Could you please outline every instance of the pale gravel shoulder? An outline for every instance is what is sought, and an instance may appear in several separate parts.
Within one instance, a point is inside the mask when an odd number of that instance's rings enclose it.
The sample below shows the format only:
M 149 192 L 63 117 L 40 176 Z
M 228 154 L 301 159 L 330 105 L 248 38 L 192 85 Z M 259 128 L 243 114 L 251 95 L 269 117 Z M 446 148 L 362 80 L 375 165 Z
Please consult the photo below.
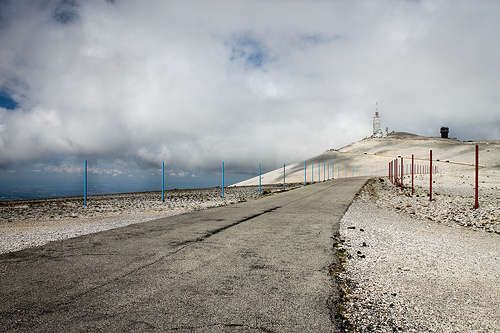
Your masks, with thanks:
M 346 326 L 357 332 L 500 332 L 500 252 L 500 235 L 496 233 L 498 220 L 492 223 L 483 224 L 481 215 L 468 217 L 468 224 L 454 217 L 454 200 L 459 193 L 452 193 L 444 199 L 451 205 L 430 203 L 427 210 L 409 210 L 426 205 L 401 193 L 398 197 L 387 181 L 376 180 L 369 183 L 350 207 L 341 221 L 339 247 L 344 250 L 344 270 L 336 275 L 343 286 L 344 301 L 339 305 L 339 312 L 344 317 Z M 444 207 L 450 210 L 446 219 L 436 213 Z M 496 202 L 497 196 L 489 199 L 482 198 L 483 205 L 490 208 L 490 201 Z M 403 204 L 407 209 L 395 209 Z
M 58 223 L 46 223 L 38 225 L 34 222 L 29 225 L 19 225 L 13 228 L 1 228 L 0 237 L 0 253 L 4 253 L 18 251 L 27 248 L 43 245 L 48 243 L 54 241 L 77 237 L 83 235 L 117 228 L 133 224 L 145 222 L 155 219 L 180 214 L 182 211 L 172 211 L 172 214 L 152 215 L 127 215 L 119 216 L 94 218 L 68 219 L 58 220 Z

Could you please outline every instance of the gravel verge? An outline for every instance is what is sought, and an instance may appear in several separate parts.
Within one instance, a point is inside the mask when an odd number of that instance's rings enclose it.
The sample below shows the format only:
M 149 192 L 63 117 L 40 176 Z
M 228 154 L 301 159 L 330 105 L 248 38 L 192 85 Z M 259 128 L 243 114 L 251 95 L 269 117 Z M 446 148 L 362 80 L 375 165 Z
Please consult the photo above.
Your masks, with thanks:
M 343 300 L 338 306 L 338 313 L 343 318 L 345 329 L 359 332 L 500 332 L 500 239 L 498 233 L 498 219 L 490 218 L 485 225 L 482 213 L 464 211 L 458 199 L 466 197 L 462 192 L 450 189 L 447 193 L 445 183 L 441 184 L 442 195 L 446 194 L 446 200 L 438 199 L 430 203 L 425 193 L 411 197 L 403 194 L 385 179 L 371 179 L 361 191 L 341 221 L 340 234 L 336 246 L 341 256 L 341 265 L 331 270 L 342 287 Z M 499 200 L 495 197 L 482 197 L 482 204 L 486 212 Z M 461 214 L 467 217 L 466 225 L 461 218 L 456 217 Z M 445 207 L 449 210 L 446 215 L 441 212 Z

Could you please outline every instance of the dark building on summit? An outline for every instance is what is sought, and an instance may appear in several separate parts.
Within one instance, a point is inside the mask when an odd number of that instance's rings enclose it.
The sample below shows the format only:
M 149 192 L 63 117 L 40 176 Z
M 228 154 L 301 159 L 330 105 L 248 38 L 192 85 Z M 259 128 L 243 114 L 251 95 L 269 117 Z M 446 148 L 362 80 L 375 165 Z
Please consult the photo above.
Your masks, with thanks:
M 449 130 L 449 128 L 447 127 L 441 127 L 440 131 L 441 135 L 441 138 L 448 138 Z

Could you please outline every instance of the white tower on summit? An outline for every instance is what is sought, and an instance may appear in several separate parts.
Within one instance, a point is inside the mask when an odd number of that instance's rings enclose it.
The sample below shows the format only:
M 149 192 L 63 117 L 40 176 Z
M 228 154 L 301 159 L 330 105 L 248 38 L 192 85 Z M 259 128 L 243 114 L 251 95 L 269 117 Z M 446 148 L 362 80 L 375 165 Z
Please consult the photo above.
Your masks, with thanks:
M 381 130 L 381 119 L 379 115 L 378 108 L 378 101 L 376 110 L 375 115 L 373 118 L 373 133 L 372 137 L 383 137 L 383 133 Z

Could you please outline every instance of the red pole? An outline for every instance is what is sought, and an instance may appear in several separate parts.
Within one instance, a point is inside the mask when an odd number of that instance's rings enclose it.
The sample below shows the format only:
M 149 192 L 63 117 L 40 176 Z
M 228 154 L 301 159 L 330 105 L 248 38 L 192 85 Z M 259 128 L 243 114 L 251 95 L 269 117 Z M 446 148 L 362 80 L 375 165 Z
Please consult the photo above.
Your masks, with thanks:
M 394 168 L 394 163 L 395 162 L 391 161 L 391 181 L 394 185 L 394 179 L 393 175 L 394 177 L 394 173 L 393 166 Z
M 389 179 L 392 183 L 392 175 L 391 171 L 392 173 L 391 167 L 391 163 L 390 161 L 388 165 L 389 171 L 388 177 L 389 175 Z
M 398 162 L 397 164 L 398 160 L 396 158 L 395 160 L 395 184 L 397 187 L 398 183 L 397 183 L 398 181 Z
M 430 181 L 430 201 L 432 201 L 432 150 L 430 150 L 430 163 L 429 167 Z
M 395 175 L 394 168 L 394 159 L 392 162 L 392 182 L 394 185 L 394 179 Z
M 403 184 L 404 168 L 403 157 L 401 157 L 401 191 L 403 191 Z
M 414 156 L 412 153 L 412 163 L 411 167 L 412 179 L 412 190 L 411 192 L 413 196 L 414 192 Z
M 478 163 L 479 159 L 478 156 L 479 154 L 478 145 L 476 145 L 476 161 L 475 183 L 475 204 L 474 208 L 476 209 L 479 207 L 478 202 Z
M 398 185 L 397 184 L 398 171 L 396 169 L 396 160 L 395 160 L 393 161 L 392 162 L 392 170 L 394 171 L 393 178 L 394 182 L 393 180 L 394 185 Z

